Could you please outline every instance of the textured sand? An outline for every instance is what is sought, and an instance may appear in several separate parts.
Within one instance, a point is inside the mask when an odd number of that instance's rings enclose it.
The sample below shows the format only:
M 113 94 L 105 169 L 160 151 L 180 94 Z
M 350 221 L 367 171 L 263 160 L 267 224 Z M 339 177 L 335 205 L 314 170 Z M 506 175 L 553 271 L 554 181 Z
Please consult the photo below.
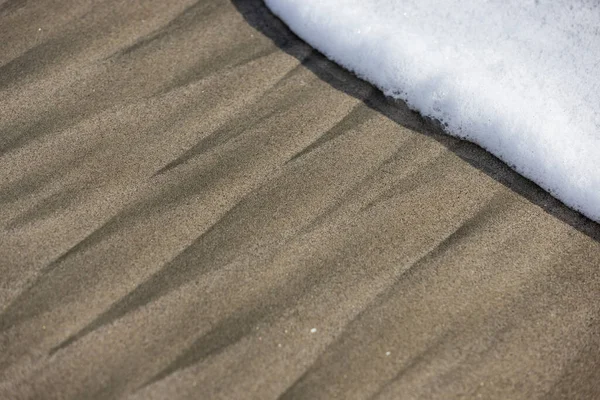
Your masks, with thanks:
M 256 0 L 97 1 L 93 0 L 0 0 L 0 387 L 1 399 L 205 399 L 332 398 L 453 399 L 600 398 L 600 227 L 567 208 L 479 148 L 439 134 L 438 128 L 339 68 L 297 39 Z

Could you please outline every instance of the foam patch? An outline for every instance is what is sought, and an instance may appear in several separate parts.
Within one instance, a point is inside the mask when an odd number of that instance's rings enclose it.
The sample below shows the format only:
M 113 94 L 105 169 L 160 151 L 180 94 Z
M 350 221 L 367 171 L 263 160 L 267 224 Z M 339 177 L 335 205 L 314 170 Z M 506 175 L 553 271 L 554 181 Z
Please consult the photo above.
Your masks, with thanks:
M 381 89 L 385 94 L 403 100 L 423 115 L 441 121 L 449 134 L 477 143 L 568 205 L 596 221 L 600 221 L 600 2 L 573 0 L 565 1 L 481 0 L 468 2 L 451 0 L 266 0 L 266 5 L 298 35 L 329 58 Z

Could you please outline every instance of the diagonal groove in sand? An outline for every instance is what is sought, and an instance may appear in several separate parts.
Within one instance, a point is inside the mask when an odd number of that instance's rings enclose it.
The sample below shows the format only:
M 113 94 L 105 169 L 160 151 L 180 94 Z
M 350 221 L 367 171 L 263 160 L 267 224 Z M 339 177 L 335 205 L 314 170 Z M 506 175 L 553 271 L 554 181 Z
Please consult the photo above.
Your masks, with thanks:
M 493 218 L 497 218 L 498 214 L 509 210 L 512 206 L 511 202 L 503 195 L 496 194 L 481 208 L 477 210 L 474 214 L 450 232 L 441 240 L 428 249 L 412 262 L 404 266 L 386 288 L 379 293 L 354 316 L 346 325 L 351 325 L 375 308 L 386 302 L 388 298 L 400 290 L 399 286 L 409 282 L 413 285 L 416 277 L 420 272 L 422 268 L 432 268 L 435 260 L 442 259 L 446 254 L 450 253 L 465 240 L 475 235 L 489 223 Z M 302 397 L 302 386 L 315 367 L 321 361 L 317 360 L 308 368 L 281 394 L 280 399 L 290 399 Z M 328 347 L 333 347 L 344 339 L 344 332 L 334 342 L 329 344 Z
M 293 161 L 317 149 L 332 140 L 348 131 L 353 129 L 365 123 L 374 116 L 373 110 L 367 107 L 365 107 L 363 103 L 357 103 L 346 116 L 332 127 L 303 149 L 291 157 L 286 163 Z
M 238 342 L 244 337 L 252 332 L 254 327 L 260 323 L 271 322 L 279 317 L 287 310 L 293 307 L 304 296 L 321 285 L 325 286 L 332 275 L 314 264 L 310 269 L 302 272 L 302 277 L 295 279 L 288 279 L 284 285 L 276 288 L 267 294 L 260 296 L 259 302 L 252 307 L 240 310 L 218 323 L 215 327 L 192 343 L 189 347 L 164 369 L 147 381 L 142 387 L 155 383 L 178 371 L 192 366 Z M 381 302 L 391 293 L 393 288 L 406 273 L 411 273 L 422 265 L 429 265 L 431 261 L 442 257 L 445 253 L 450 252 L 463 240 L 473 235 L 486 224 L 489 219 L 497 216 L 498 207 L 505 210 L 510 208 L 510 202 L 506 202 L 504 196 L 495 196 L 484 207 L 449 234 L 440 242 L 429 249 L 416 260 L 402 269 L 395 282 L 376 296 L 373 301 L 365 306 L 349 324 L 364 313 Z M 303 376 L 309 373 L 309 368 Z M 302 381 L 300 377 L 297 382 Z
M 107 310 L 82 329 L 62 342 L 51 350 L 50 355 L 67 347 L 93 331 L 105 326 L 177 289 L 184 284 L 191 281 L 212 270 L 217 269 L 229 262 L 233 254 L 227 256 L 228 248 L 218 248 L 218 243 L 224 239 L 220 235 L 237 234 L 230 231 L 229 226 L 239 221 L 238 214 L 257 193 L 260 187 L 249 193 L 222 216 L 199 237 L 171 261 L 165 265 L 156 273 L 114 304 Z M 333 208 L 328 208 L 316 215 L 303 226 L 298 226 L 296 234 L 285 242 L 289 243 L 300 235 L 306 234 L 308 230 L 316 227 L 315 223 L 333 212 Z M 341 201 L 332 206 L 336 209 L 340 207 Z M 271 261 L 275 256 L 276 252 L 270 257 Z
M 270 46 L 257 50 L 244 44 L 237 46 L 221 54 L 210 60 L 203 60 L 196 63 L 182 73 L 178 74 L 174 79 L 158 91 L 156 95 L 163 95 L 203 80 L 212 76 L 220 74 L 227 70 L 231 70 L 253 62 L 262 58 L 277 54 L 278 50 L 276 46 Z
M 159 176 L 185 163 L 233 140 L 245 132 L 253 129 L 264 121 L 273 117 L 292 108 L 308 96 L 304 95 L 298 96 L 279 103 L 277 108 L 271 109 L 260 107 L 259 111 L 254 110 L 246 114 L 240 115 L 228 120 L 224 126 L 212 132 L 207 136 L 203 138 L 196 144 L 172 161 L 156 172 L 153 176 Z
M 445 152 L 441 152 L 430 158 L 419 160 L 420 168 L 400 177 L 391 184 L 389 188 L 378 195 L 360 209 L 361 212 L 366 212 L 384 202 L 400 195 L 405 195 L 420 187 L 426 186 L 434 179 L 445 176 L 448 172 L 439 161 L 450 158 L 452 153 Z M 406 152 L 404 148 L 402 152 Z
M 110 308 L 81 330 L 67 339 L 51 350 L 51 354 L 67 347 L 88 334 L 165 295 L 197 277 L 230 261 L 228 258 L 221 259 L 217 258 L 220 253 L 216 248 L 216 244 L 221 239 L 219 230 L 228 232 L 228 226 L 238 219 L 237 214 L 258 190 L 254 190 L 241 200 L 179 255 L 131 292 L 114 304 Z M 316 215 L 304 225 L 297 227 L 297 233 L 284 243 L 289 243 L 297 238 L 318 227 L 319 222 L 324 220 L 342 206 L 343 200 L 353 195 L 364 184 L 364 178 L 347 190 L 340 200 Z M 368 178 L 380 168 L 377 166 L 365 179 Z M 276 253 L 270 257 L 270 261 L 275 257 Z M 281 249 L 285 248 L 287 244 L 282 244 Z M 213 233 L 216 239 L 212 240 Z
M 278 79 L 248 107 L 249 110 L 240 115 L 236 115 L 226 121 L 223 126 L 217 129 L 199 141 L 193 146 L 175 159 L 157 171 L 153 176 L 159 176 L 209 151 L 230 141 L 264 121 L 274 116 L 281 114 L 297 105 L 310 97 L 310 93 L 305 91 L 301 91 L 294 96 L 286 96 L 274 105 L 272 101 L 266 101 L 273 96 L 282 96 L 275 91 L 288 80 L 299 72 L 304 61 L 295 66 Z M 305 57 L 305 60 L 310 59 L 312 52 Z
M 221 2 L 208 2 L 203 0 L 199 0 L 194 3 L 183 10 L 164 26 L 145 36 L 140 38 L 134 43 L 118 51 L 107 58 L 121 57 L 129 55 L 150 45 L 166 37 L 171 38 L 172 35 L 188 29 L 195 26 L 212 17 L 215 12 L 223 9 L 225 4 Z

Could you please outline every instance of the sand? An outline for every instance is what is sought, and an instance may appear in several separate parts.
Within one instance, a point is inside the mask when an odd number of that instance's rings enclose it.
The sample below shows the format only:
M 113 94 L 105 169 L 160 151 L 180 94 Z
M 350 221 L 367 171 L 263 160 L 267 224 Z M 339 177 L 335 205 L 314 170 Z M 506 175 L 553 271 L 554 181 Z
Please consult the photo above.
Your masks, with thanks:
M 162 399 L 375 398 L 594 399 L 600 397 L 600 226 L 573 212 L 477 146 L 444 136 L 439 128 L 333 64 L 295 37 L 257 0 L 222 0 L 186 1 L 0 0 L 0 197 L 0 399 Z

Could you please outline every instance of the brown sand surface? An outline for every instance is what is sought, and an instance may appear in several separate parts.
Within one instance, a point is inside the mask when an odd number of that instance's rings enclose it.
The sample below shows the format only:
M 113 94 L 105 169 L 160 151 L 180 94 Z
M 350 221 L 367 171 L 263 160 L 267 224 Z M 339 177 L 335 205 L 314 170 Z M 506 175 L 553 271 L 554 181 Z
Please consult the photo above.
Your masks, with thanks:
M 316 398 L 451 399 L 600 398 L 600 227 L 567 208 L 476 146 L 441 135 L 437 127 L 338 67 L 295 37 L 257 0 L 105 0 L 0 0 L 0 399 L 225 399 Z

